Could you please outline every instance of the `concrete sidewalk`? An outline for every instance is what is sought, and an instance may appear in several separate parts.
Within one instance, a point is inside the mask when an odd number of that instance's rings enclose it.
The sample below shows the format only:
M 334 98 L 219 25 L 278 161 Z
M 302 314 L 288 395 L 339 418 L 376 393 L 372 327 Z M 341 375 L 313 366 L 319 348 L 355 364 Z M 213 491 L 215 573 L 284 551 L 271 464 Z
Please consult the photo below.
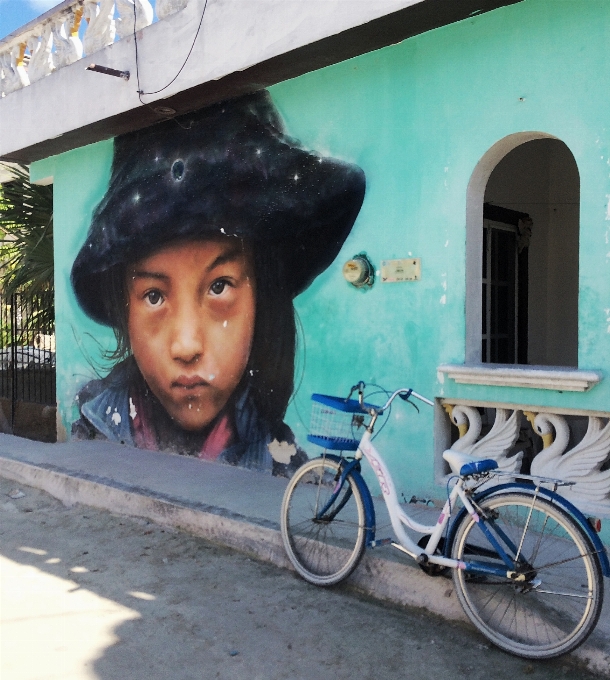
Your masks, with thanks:
M 67 504 L 81 503 L 117 513 L 143 517 L 162 525 L 168 525 L 249 553 L 283 567 L 290 567 L 284 552 L 279 531 L 279 513 L 286 480 L 237 468 L 164 453 L 146 451 L 100 441 L 45 444 L 0 433 L 0 476 L 44 490 Z M 366 551 L 362 564 L 350 578 L 350 583 L 370 595 L 399 604 L 425 608 L 447 618 L 466 620 L 449 579 L 428 577 L 410 560 L 391 547 Z M 590 668 L 610 678 L 610 594 L 608 594 L 598 627 L 586 643 L 574 654 L 590 664 Z M 391 530 L 385 504 L 376 501 L 377 538 L 390 537 Z M 431 510 L 411 506 L 423 518 Z

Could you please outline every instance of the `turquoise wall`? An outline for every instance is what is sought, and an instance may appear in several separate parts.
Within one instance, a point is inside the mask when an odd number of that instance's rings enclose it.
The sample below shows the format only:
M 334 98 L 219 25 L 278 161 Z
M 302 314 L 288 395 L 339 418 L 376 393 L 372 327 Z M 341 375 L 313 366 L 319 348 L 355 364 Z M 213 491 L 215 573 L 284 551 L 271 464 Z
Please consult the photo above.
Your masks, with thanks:
M 579 369 L 600 369 L 607 377 L 610 364 L 610 326 L 609 229 L 610 159 L 608 126 L 610 66 L 608 56 L 610 5 L 604 2 L 571 0 L 527 0 L 522 3 L 440 29 L 368 55 L 275 86 L 270 90 L 293 135 L 359 163 L 366 173 L 368 182 L 365 206 L 334 270 L 298 299 L 297 307 L 304 322 L 307 366 L 302 389 L 295 401 L 293 413 L 306 413 L 306 395 L 313 390 L 342 392 L 359 378 L 391 388 L 406 384 L 427 395 L 608 411 L 610 384 L 607 379 L 588 393 L 560 393 L 556 391 L 459 385 L 450 380 L 438 381 L 436 369 L 441 363 L 465 362 L 465 295 L 466 195 L 468 183 L 479 160 L 497 141 L 517 132 L 538 131 L 564 140 L 576 159 L 581 179 L 581 226 L 579 316 Z M 432 409 L 423 409 L 420 415 L 400 403 L 379 440 L 404 488 L 439 494 L 433 487 Z M 364 249 L 378 266 L 382 259 L 415 256 L 423 258 L 421 282 L 377 285 L 365 294 L 341 283 L 340 267 L 348 257 Z
M 71 423 L 78 418 L 78 408 L 74 398 L 80 387 L 95 377 L 100 377 L 109 372 L 112 363 L 104 360 L 103 352 L 115 347 L 114 336 L 111 330 L 94 322 L 84 314 L 76 302 L 70 283 L 70 272 L 72 264 L 85 238 L 93 209 L 103 196 L 107 188 L 112 160 L 113 144 L 112 140 L 84 147 L 31 165 L 31 176 L 34 181 L 39 177 L 54 176 L 54 224 L 57 370 L 57 405 L 65 435 L 69 436 Z
M 610 383 L 607 379 L 586 394 L 457 385 L 450 380 L 438 383 L 436 367 L 442 363 L 465 361 L 465 240 L 466 190 L 475 166 L 490 147 L 506 136 L 520 131 L 539 131 L 562 139 L 573 153 L 581 176 L 581 225 L 579 321 L 579 368 L 602 370 L 607 377 L 610 364 L 610 209 L 609 58 L 610 3 L 594 0 L 529 0 L 419 36 L 408 41 L 274 86 L 270 90 L 289 132 L 307 147 L 360 164 L 368 179 L 364 206 L 339 258 L 295 303 L 303 327 L 297 381 L 300 386 L 286 417 L 301 443 L 305 441 L 312 391 L 343 395 L 359 379 L 391 389 L 408 384 L 425 395 L 600 410 L 608 410 Z M 113 142 L 103 142 L 53 158 L 55 189 L 58 403 L 66 429 L 77 414 L 72 399 L 80 386 L 109 367 L 101 360 L 100 349 L 112 348 L 112 333 L 90 321 L 76 306 L 69 284 L 70 267 L 87 231 L 91 213 L 107 187 Z M 433 409 L 422 406 L 420 414 L 400 402 L 377 440 L 404 494 L 441 494 L 433 482 Z M 376 283 L 372 290 L 356 290 L 344 281 L 340 270 L 346 259 L 364 250 L 378 268 L 382 259 L 414 256 L 422 259 L 422 281 L 396 284 Z M 31 171 L 45 175 L 44 160 Z

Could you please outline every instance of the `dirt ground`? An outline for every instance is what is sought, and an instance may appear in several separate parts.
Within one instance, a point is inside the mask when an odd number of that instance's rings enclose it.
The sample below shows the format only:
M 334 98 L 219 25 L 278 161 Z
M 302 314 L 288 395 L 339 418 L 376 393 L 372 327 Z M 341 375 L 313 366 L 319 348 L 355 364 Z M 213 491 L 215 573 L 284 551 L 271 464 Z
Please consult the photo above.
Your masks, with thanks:
M 293 574 L 183 533 L 170 531 L 144 521 L 79 506 L 69 508 L 39 490 L 21 486 L 22 498 L 9 498 L 16 483 L 0 478 L 0 678 L 6 680 L 193 680 L 221 678 L 226 680 L 411 679 L 517 680 L 521 678 L 586 680 L 596 677 L 567 659 L 535 664 L 495 650 L 466 625 L 448 622 L 420 610 L 395 608 L 366 598 L 343 586 L 328 591 L 308 585 Z

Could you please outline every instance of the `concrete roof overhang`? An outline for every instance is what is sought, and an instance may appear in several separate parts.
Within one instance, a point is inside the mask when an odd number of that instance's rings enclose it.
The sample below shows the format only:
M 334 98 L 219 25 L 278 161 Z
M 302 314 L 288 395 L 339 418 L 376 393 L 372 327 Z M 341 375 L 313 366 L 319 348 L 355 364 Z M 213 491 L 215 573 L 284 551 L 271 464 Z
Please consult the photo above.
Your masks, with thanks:
M 0 160 L 28 163 L 153 124 L 163 119 L 154 107 L 170 107 L 180 114 L 241 94 L 259 89 L 404 40 L 414 36 L 521 0 L 337 0 L 285 2 L 281 0 L 234 0 L 219 2 L 209 0 L 201 33 L 185 67 L 177 80 L 158 94 L 144 97 L 145 105 L 141 103 L 137 91 L 134 40 L 129 36 L 0 100 Z M 142 30 L 137 34 L 141 85 L 144 91 L 153 91 L 166 84 L 178 71 L 190 46 L 204 6 L 204 0 L 191 0 L 186 9 Z M 86 71 L 85 67 L 92 62 L 131 72 L 132 78 L 127 81 Z

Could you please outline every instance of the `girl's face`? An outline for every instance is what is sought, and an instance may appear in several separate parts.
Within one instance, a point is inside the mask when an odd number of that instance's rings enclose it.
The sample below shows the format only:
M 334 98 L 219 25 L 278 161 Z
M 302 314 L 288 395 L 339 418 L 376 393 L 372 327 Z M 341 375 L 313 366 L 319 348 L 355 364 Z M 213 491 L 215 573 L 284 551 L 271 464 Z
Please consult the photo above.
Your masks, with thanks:
M 193 240 L 171 244 L 128 267 L 127 275 L 129 340 L 135 359 L 146 382 L 171 417 L 187 430 L 196 431 L 208 425 L 225 406 L 241 379 L 249 359 L 255 320 L 255 291 L 251 253 L 239 239 L 218 238 L 203 241 Z

